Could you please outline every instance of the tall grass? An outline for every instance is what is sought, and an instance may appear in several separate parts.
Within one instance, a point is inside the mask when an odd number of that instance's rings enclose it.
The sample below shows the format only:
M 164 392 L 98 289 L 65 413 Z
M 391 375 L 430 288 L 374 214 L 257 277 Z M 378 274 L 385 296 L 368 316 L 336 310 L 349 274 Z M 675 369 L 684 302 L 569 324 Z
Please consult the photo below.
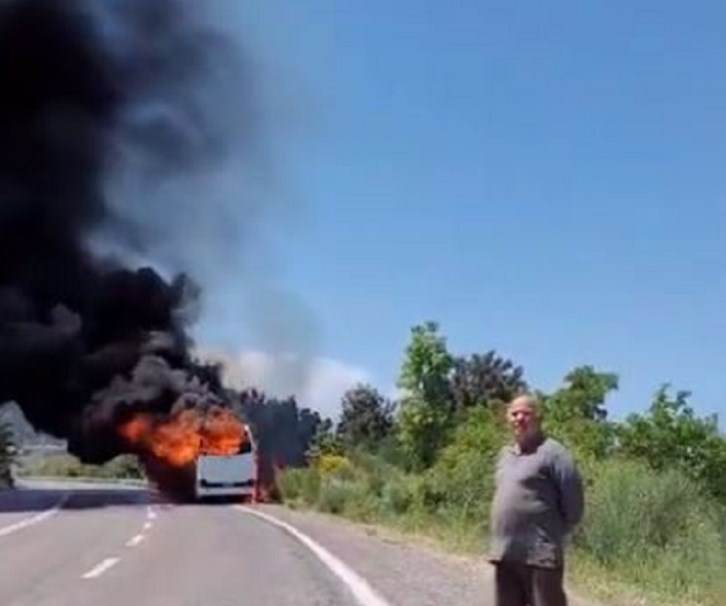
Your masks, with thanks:
M 640 464 L 628 461 L 610 461 L 593 467 L 594 474 L 589 477 L 587 514 L 584 523 L 574 539 L 579 552 L 603 569 L 612 573 L 613 578 L 656 595 L 678 597 L 686 603 L 723 604 L 724 586 L 720 579 L 726 567 L 726 510 L 701 493 L 698 487 L 677 471 L 656 473 Z

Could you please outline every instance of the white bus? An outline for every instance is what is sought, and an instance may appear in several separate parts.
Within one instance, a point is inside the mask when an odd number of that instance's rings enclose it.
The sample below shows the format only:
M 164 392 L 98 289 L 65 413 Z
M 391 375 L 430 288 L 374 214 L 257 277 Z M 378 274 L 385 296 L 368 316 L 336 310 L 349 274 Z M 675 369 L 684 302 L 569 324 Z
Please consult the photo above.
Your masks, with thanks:
M 195 496 L 198 501 L 210 497 L 236 497 L 253 499 L 256 495 L 258 475 L 256 449 L 249 427 L 245 426 L 249 439 L 245 441 L 240 451 L 231 455 L 220 455 L 202 454 L 197 458 L 196 465 Z

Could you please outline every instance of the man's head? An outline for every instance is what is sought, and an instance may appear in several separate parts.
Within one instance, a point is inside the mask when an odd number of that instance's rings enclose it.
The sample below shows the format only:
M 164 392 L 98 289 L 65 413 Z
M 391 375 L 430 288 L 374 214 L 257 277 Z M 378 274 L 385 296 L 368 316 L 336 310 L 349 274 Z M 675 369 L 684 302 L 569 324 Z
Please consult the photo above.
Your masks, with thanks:
M 534 396 L 528 395 L 522 395 L 513 399 L 509 404 L 507 408 L 507 419 L 516 440 L 520 445 L 528 444 L 541 433 L 541 409 L 538 401 Z

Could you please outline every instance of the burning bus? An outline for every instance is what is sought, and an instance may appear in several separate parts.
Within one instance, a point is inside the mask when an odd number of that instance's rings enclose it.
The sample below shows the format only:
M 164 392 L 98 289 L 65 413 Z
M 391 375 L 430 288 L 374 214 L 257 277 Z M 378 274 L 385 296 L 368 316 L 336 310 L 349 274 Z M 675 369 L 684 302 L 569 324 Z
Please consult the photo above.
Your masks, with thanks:
M 168 415 L 137 414 L 120 426 L 120 432 L 126 444 L 126 449 L 138 455 L 152 483 L 162 492 L 185 501 L 216 497 L 238 497 L 257 501 L 259 490 L 259 467 L 258 444 L 249 425 L 240 418 L 231 407 L 221 404 L 209 406 L 192 406 L 175 411 Z
M 211 497 L 238 498 L 251 501 L 256 499 L 258 492 L 258 466 L 257 447 L 249 427 L 245 424 L 244 429 L 248 439 L 243 440 L 237 452 L 229 454 L 222 454 L 201 448 L 195 462 L 195 499 L 199 501 Z

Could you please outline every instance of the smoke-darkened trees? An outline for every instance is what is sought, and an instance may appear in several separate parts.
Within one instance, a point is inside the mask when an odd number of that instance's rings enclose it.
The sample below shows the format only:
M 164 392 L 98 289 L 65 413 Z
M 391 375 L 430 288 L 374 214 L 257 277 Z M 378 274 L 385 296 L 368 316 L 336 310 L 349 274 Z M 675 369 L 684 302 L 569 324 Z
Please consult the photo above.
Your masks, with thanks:
M 15 443 L 13 430 L 12 426 L 8 423 L 0 421 L 0 488 L 12 486 L 13 482 L 12 471 L 12 465 L 15 458 Z
M 342 398 L 340 419 L 337 429 L 337 435 L 343 445 L 348 448 L 361 448 L 369 450 L 374 449 L 392 432 L 394 420 L 393 415 L 395 405 L 371 385 L 360 384 L 346 391 Z
M 258 448 L 262 469 L 263 479 L 269 483 L 275 468 L 283 468 L 304 466 L 307 462 L 307 454 L 320 428 L 331 421 L 322 418 L 320 414 L 307 408 L 300 408 L 294 397 L 283 399 L 269 398 L 260 390 L 250 389 L 239 393 L 228 391 L 229 397 L 239 411 L 242 418 L 249 424 Z
M 511 360 L 499 356 L 493 349 L 483 354 L 473 354 L 467 357 L 455 357 L 450 382 L 451 394 L 456 411 L 461 411 L 474 406 L 506 402 L 510 400 L 517 394 L 527 390 L 523 367 L 517 365 Z

